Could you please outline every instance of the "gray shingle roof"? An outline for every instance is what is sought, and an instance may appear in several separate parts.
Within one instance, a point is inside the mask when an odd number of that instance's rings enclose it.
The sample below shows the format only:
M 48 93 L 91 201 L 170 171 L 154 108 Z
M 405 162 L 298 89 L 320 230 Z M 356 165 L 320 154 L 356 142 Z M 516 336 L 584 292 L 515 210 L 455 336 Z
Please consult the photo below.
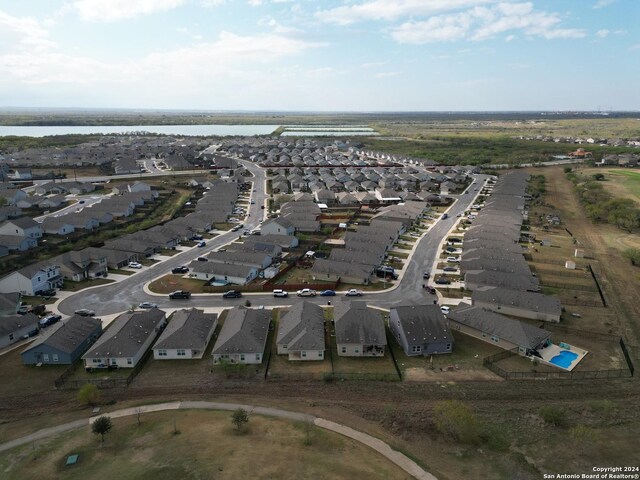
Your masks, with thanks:
M 448 319 L 465 325 L 490 335 L 494 335 L 501 339 L 508 341 L 514 344 L 528 348 L 535 348 L 551 336 L 550 332 L 504 316 L 476 306 L 470 306 L 466 304 L 462 304 L 448 314 Z
M 217 314 L 212 313 L 208 314 L 200 310 L 194 308 L 189 310 L 179 310 L 174 313 L 165 329 L 153 347 L 155 349 L 196 349 L 205 350 L 207 341 L 217 325 Z
M 82 358 L 93 358 L 116 357 L 121 358 L 135 356 L 140 349 L 143 343 L 151 336 L 156 336 L 156 330 L 165 321 L 165 315 L 164 311 L 157 309 L 152 309 L 144 312 L 127 312 L 119 316 Z
M 474 291 L 472 297 L 472 302 L 486 302 L 498 305 L 513 306 L 529 310 L 533 312 L 538 312 L 559 315 L 561 314 L 561 304 L 558 298 L 548 295 L 532 292 L 520 291 L 502 288 L 495 288 L 482 291 Z
M 401 306 L 392 308 L 392 312 L 395 310 L 400 321 L 400 325 L 404 333 L 409 345 L 420 345 L 432 343 L 448 343 L 454 341 L 445 318 L 438 305 L 431 304 L 429 305 L 419 305 Z
M 339 344 L 364 344 L 387 345 L 384 322 L 380 312 L 367 307 L 365 302 L 354 301 L 337 303 L 334 310 L 334 314 L 336 335 L 336 342 Z
M 263 353 L 265 348 L 271 317 L 271 311 L 262 309 L 247 309 L 243 307 L 239 307 L 230 310 L 225 320 L 222 328 L 215 343 L 212 354 Z
M 31 325 L 36 328 L 39 320 L 37 316 L 31 313 L 27 313 L 26 315 L 9 315 L 0 317 L 0 337 L 3 336 L 8 335 L 26 326 Z
M 21 353 L 24 353 L 45 344 L 60 351 L 70 354 L 81 344 L 99 327 L 103 324 L 100 319 L 75 315 L 68 319 L 60 322 L 50 327 L 44 337 L 40 339 L 32 344 Z
M 288 350 L 292 351 L 303 350 L 325 350 L 324 319 L 324 310 L 319 306 L 306 301 L 294 305 L 285 315 L 281 317 L 277 337 L 277 345 L 287 345 Z

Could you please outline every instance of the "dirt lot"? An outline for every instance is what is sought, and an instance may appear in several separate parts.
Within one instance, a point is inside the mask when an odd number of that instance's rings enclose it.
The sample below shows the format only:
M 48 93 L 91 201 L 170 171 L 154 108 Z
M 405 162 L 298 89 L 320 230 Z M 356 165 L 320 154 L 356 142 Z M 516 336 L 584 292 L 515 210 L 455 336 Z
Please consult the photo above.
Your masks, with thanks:
M 344 479 L 362 478 L 397 479 L 409 478 L 404 472 L 381 456 L 359 443 L 313 426 L 309 427 L 296 423 L 252 415 L 243 434 L 236 434 L 228 412 L 190 411 L 144 414 L 138 427 L 135 417 L 113 419 L 114 427 L 106 437 L 104 445 L 88 428 L 71 432 L 38 444 L 34 461 L 31 444 L 0 455 L 0 465 L 5 479 L 41 478 L 53 479 L 62 478 L 130 479 L 189 478 L 237 479 L 246 477 L 270 479 L 321 478 Z M 78 464 L 71 467 L 64 467 L 66 456 L 73 453 L 80 455 Z M 179 433 L 174 435 L 174 424 Z

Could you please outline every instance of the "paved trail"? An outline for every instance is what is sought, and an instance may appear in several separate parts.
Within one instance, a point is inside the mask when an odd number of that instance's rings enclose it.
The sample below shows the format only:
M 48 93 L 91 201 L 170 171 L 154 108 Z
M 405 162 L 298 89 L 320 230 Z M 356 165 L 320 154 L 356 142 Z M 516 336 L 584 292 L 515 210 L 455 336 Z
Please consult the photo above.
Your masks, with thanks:
M 427 472 L 405 455 L 393 449 L 385 442 L 377 438 L 343 425 L 311 415 L 285 410 L 267 407 L 229 403 L 201 401 L 181 401 L 139 406 L 103 413 L 112 418 L 117 418 L 138 415 L 136 414 L 172 410 L 188 410 L 192 409 L 209 410 L 224 410 L 231 411 L 242 408 L 253 414 L 275 417 L 289 420 L 313 423 L 317 426 L 343 435 L 359 442 L 378 452 L 413 477 L 420 480 L 438 480 L 435 476 Z M 37 431 L 32 434 L 7 442 L 0 444 L 0 452 L 54 436 L 58 434 L 88 426 L 100 415 Z

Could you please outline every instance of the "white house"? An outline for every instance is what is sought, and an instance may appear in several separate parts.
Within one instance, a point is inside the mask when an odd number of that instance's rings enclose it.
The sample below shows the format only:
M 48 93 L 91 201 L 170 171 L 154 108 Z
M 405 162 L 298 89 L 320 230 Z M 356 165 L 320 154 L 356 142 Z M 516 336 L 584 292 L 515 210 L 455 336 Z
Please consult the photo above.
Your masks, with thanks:
M 134 368 L 139 362 L 155 340 L 166 323 L 165 311 L 155 308 L 147 311 L 127 312 L 122 314 L 107 328 L 103 334 L 82 357 L 86 369 L 129 368 Z
M 153 347 L 154 359 L 158 360 L 177 359 L 201 359 L 217 326 L 217 314 L 209 314 L 197 309 L 175 311 L 168 324 Z
M 293 224 L 288 220 L 284 218 L 280 217 L 280 218 L 271 219 L 263 223 L 261 229 L 260 228 L 262 234 L 290 235 L 293 235 L 295 232 L 295 228 Z
M 271 311 L 264 309 L 247 309 L 243 307 L 238 307 L 229 311 L 215 344 L 212 353 L 214 363 L 225 362 L 247 364 L 262 364 L 271 318 Z
M 58 287 L 62 285 L 62 279 L 59 266 L 46 261 L 42 261 L 20 269 L 0 278 L 0 293 L 20 292 L 21 294 L 33 296 L 37 292 Z
M 258 269 L 254 266 L 239 265 L 222 263 L 194 261 L 189 265 L 190 271 L 190 276 L 201 280 L 212 281 L 223 281 L 230 284 L 240 285 L 244 285 L 255 279 L 258 275 Z

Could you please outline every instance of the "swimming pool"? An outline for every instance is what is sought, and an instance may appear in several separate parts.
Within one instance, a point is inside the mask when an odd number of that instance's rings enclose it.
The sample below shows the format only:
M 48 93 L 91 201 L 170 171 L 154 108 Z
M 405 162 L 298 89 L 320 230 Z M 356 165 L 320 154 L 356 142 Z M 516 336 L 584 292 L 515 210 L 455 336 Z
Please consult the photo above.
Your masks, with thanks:
M 559 354 L 550 359 L 550 363 L 566 369 L 568 369 L 575 359 L 578 358 L 578 354 L 567 350 L 562 350 Z

